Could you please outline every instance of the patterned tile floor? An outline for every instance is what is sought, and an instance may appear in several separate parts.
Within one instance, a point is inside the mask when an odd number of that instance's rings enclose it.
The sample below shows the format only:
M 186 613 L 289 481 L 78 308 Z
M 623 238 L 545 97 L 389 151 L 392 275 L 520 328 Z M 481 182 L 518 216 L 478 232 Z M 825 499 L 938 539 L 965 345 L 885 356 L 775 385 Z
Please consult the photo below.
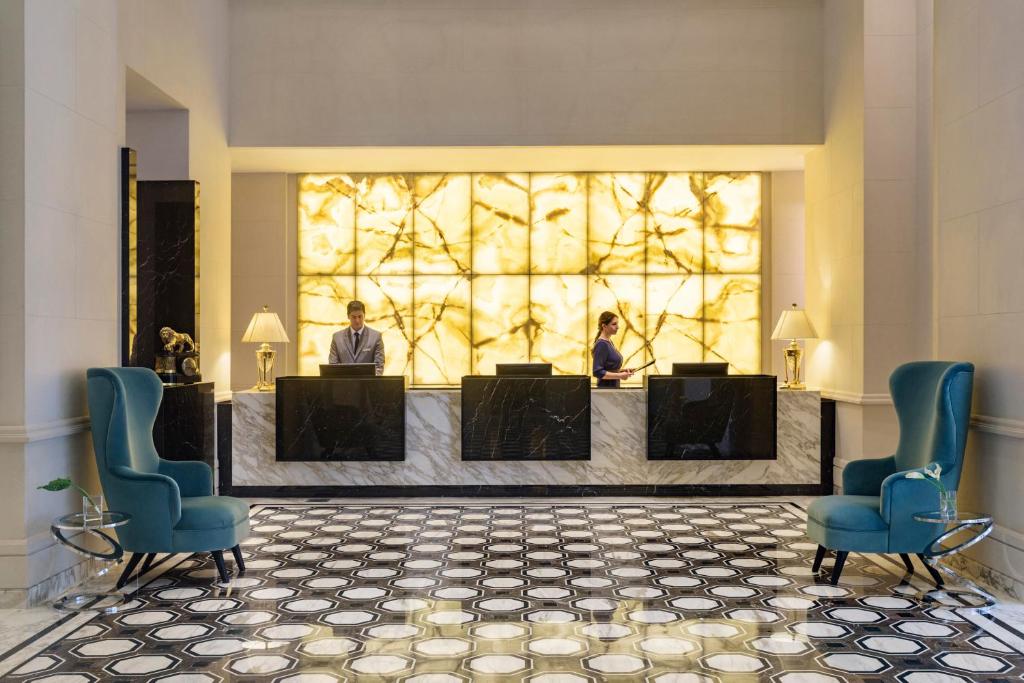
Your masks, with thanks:
M 1005 624 L 917 602 L 915 586 L 900 582 L 902 572 L 884 560 L 851 555 L 840 586 L 815 581 L 810 571 L 815 546 L 804 537 L 802 511 L 795 505 L 777 503 L 625 504 L 576 502 L 563 505 L 269 505 L 254 511 L 253 536 L 245 544 L 248 572 L 227 586 L 212 585 L 214 570 L 208 556 L 184 559 L 138 590 L 128 610 L 115 616 L 80 615 L 54 627 L 38 641 L 0 662 L 2 680 L 71 683 L 100 680 L 227 681 L 525 681 L 645 680 L 666 683 L 769 680 L 784 683 L 824 683 L 844 680 L 930 682 L 1019 680 L 1024 678 L 1024 640 Z

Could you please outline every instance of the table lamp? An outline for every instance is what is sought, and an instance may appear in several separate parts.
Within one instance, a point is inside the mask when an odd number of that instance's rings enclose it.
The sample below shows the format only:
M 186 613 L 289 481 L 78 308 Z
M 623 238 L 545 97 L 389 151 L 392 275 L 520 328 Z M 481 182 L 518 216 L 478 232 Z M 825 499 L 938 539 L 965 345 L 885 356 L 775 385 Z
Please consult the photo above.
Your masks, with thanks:
M 276 353 L 269 343 L 289 342 L 286 332 L 277 314 L 269 311 L 268 306 L 264 305 L 263 310 L 254 314 L 241 340 L 243 342 L 261 343 L 260 347 L 256 352 L 259 377 L 255 389 L 259 391 L 271 391 L 274 386 L 272 381 L 274 360 Z
M 803 351 L 797 341 L 799 339 L 816 339 L 817 335 L 805 311 L 801 309 L 794 303 L 791 309 L 783 311 L 771 336 L 772 340 L 789 339 L 791 343 L 784 349 L 785 363 L 785 381 L 781 387 L 785 389 L 801 390 L 806 388 L 800 378 L 800 364 Z

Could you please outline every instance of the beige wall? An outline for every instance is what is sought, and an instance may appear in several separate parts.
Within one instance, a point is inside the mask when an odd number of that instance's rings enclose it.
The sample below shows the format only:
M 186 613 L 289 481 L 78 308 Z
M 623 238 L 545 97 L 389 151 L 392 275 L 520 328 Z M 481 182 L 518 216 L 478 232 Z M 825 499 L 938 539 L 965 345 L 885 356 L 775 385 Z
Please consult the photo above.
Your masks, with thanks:
M 797 171 L 771 173 L 771 193 L 770 276 L 768 280 L 769 291 L 764 294 L 770 298 L 770 314 L 763 322 L 763 331 L 766 336 L 770 335 L 783 310 L 788 309 L 793 302 L 803 309 L 806 305 L 805 290 L 805 238 L 804 173 Z M 785 340 L 777 340 L 770 343 L 770 356 L 764 370 L 781 378 L 785 377 L 784 349 L 789 343 Z
M 177 93 L 192 112 L 190 167 L 204 189 L 204 232 L 202 238 L 204 371 L 227 390 L 230 320 L 230 173 L 226 142 L 227 2 L 187 2 L 172 6 L 156 1 L 66 3 L 59 0 L 4 0 L 0 6 L 0 141 L 0 208 L 3 218 L 0 270 L 4 273 L 5 296 L 0 307 L 4 352 L 0 373 L 5 388 L 0 403 L 0 466 L 7 475 L 0 489 L 0 605 L 38 601 L 65 588 L 75 556 L 54 545 L 47 530 L 52 517 L 81 507 L 73 495 L 36 492 L 35 487 L 55 477 L 68 475 L 92 489 L 96 487 L 86 415 L 85 368 L 118 364 L 119 266 L 119 149 L 125 139 L 125 70 L 128 65 L 167 91 Z
M 238 146 L 449 145 L 701 144 L 816 143 L 821 142 L 821 0 L 792 0 L 768 3 L 755 0 L 646 0 L 638 4 L 611 0 L 508 1 L 401 0 L 385 3 L 329 3 L 316 0 L 237 0 L 231 3 L 231 145 Z
M 990 541 L 983 542 L 973 555 L 1005 577 L 1012 577 L 1019 596 L 1024 596 L 1024 506 L 1021 495 L 1024 476 L 1024 358 L 1019 349 L 1024 328 L 1024 154 L 1024 3 L 1008 0 L 969 3 L 956 0 L 936 0 L 934 11 L 934 117 L 936 129 L 936 238 L 938 254 L 935 297 L 938 303 L 936 348 L 939 357 L 973 361 L 977 366 L 974 399 L 975 426 L 970 437 L 963 492 L 965 506 L 993 512 L 998 525 Z

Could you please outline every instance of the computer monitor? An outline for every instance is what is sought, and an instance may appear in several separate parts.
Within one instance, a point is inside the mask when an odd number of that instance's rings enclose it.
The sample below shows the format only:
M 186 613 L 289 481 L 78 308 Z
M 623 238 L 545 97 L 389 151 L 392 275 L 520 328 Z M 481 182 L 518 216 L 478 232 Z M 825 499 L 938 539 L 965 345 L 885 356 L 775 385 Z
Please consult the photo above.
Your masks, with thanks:
M 374 363 L 349 363 L 347 364 L 320 364 L 320 376 L 326 378 L 340 378 L 355 377 L 376 376 L 376 367 Z
M 712 363 L 672 363 L 672 376 L 688 376 L 695 377 L 728 376 L 728 363 L 722 362 L 716 362 Z
M 502 364 L 496 364 L 496 376 L 503 376 L 537 377 L 552 376 L 552 363 L 504 363 Z

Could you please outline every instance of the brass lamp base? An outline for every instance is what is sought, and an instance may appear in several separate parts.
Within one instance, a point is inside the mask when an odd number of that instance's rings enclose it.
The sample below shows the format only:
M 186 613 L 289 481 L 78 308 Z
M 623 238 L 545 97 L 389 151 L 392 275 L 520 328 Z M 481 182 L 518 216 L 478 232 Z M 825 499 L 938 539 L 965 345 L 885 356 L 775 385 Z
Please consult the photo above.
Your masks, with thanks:
M 800 364 L 802 356 L 802 350 L 795 339 L 790 342 L 784 351 L 785 361 L 785 381 L 780 388 L 791 390 L 802 390 L 806 389 L 806 385 L 801 381 L 800 374 Z
M 269 343 L 264 342 L 256 352 L 258 371 L 258 381 L 254 388 L 256 391 L 270 391 L 274 390 L 273 375 L 273 369 L 276 353 Z

